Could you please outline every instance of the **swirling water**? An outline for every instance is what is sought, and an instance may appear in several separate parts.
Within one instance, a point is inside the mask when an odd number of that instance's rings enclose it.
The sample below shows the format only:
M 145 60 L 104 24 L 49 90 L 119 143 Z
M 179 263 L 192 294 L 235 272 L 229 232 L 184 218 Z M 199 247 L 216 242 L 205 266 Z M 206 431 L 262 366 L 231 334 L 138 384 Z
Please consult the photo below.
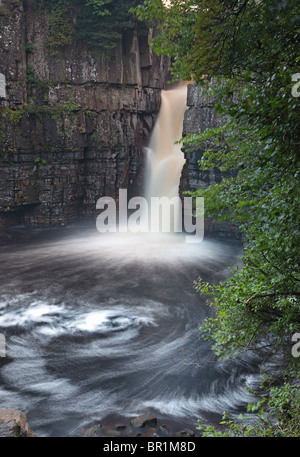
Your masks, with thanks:
M 245 387 L 256 386 L 259 381 L 258 359 L 253 353 L 230 363 L 209 363 L 215 360 L 209 342 L 201 338 L 201 322 L 214 312 L 194 290 L 193 281 L 199 276 L 206 280 L 219 281 L 230 275 L 229 263 L 236 264 L 243 250 L 238 242 L 205 240 L 198 244 L 187 244 L 179 237 L 124 234 L 99 234 L 94 227 L 81 226 L 55 230 L 37 230 L 26 239 L 30 231 L 18 230 L 8 232 L 13 239 L 2 238 L 0 272 L 2 280 L 0 287 L 0 331 L 6 337 L 6 357 L 0 359 L 0 402 L 4 407 L 21 409 L 26 413 L 31 427 L 38 436 L 77 436 L 88 423 L 116 412 L 125 416 L 138 415 L 151 406 L 159 414 L 195 424 L 198 418 L 212 419 L 213 415 L 225 411 L 237 414 L 251 398 Z
M 30 426 L 38 436 L 78 436 L 88 424 L 114 414 L 131 417 L 152 409 L 157 415 L 195 426 L 198 418 L 213 423 L 225 409 L 228 414 L 238 414 L 252 398 L 244 387 L 256 387 L 260 380 L 259 368 L 260 360 L 256 354 L 250 353 L 230 362 L 221 363 L 216 360 L 209 342 L 201 338 L 201 325 L 214 311 L 207 305 L 204 297 L 199 297 L 192 285 L 197 278 L 217 282 L 232 274 L 227 264 L 237 264 L 243 249 L 239 243 L 204 239 L 201 243 L 185 243 L 183 234 L 119 233 L 98 233 L 95 226 L 74 226 L 53 230 L 18 228 L 4 231 L 0 237 L 0 331 L 6 338 L 6 357 L 0 358 L 0 402 L 4 407 L 21 409 L 27 416 Z M 181 136 L 184 112 L 186 107 L 186 83 L 174 90 L 162 93 L 162 106 L 151 140 L 148 154 L 146 180 L 146 196 L 177 196 L 181 170 L 185 160 L 178 144 L 173 145 Z

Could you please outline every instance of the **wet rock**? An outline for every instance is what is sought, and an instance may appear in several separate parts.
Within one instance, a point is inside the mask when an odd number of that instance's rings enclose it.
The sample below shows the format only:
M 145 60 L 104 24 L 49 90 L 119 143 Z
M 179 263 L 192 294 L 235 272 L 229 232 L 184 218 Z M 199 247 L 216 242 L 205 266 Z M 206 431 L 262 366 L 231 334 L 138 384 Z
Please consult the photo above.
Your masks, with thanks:
M 102 418 L 101 422 L 91 424 L 82 431 L 81 436 L 88 437 L 145 437 L 187 437 L 202 436 L 193 428 L 193 424 L 189 422 L 184 423 L 168 416 L 164 416 L 162 417 L 160 412 L 150 408 L 145 410 L 138 416 L 132 418 L 116 413 L 112 413 Z
M 96 437 L 101 435 L 102 429 L 102 424 L 100 423 L 98 423 L 85 428 L 82 431 L 81 436 L 87 437 L 96 436 Z
M 185 429 L 176 433 L 176 436 L 181 437 L 193 437 L 195 435 L 193 431 L 188 429 Z
M 52 56 L 46 44 L 49 32 L 47 25 L 47 10 L 36 7 L 36 1 L 25 1 L 26 9 L 21 0 L 0 0 L 0 15 L 2 23 L 0 53 L 6 57 L 1 61 L 0 76 L 0 111 L 6 115 L 1 117 L 0 160 L 0 228 L 24 224 L 43 226 L 65 225 L 79 219 L 96 219 L 96 201 L 102 196 L 112 196 L 117 202 L 119 189 L 127 188 L 131 197 L 141 195 L 143 190 L 142 175 L 145 159 L 144 148 L 147 143 L 160 107 L 160 94 L 169 74 L 170 58 L 154 56 L 146 35 L 139 36 L 134 30 L 128 31 L 116 45 L 110 59 L 95 55 L 91 49 L 75 37 L 73 43 L 63 49 L 59 49 L 57 57 Z M 26 44 L 30 43 L 35 52 L 26 52 Z M 31 84 L 27 84 L 28 73 L 31 77 Z M 154 32 L 149 29 L 149 38 Z
M 30 428 L 25 415 L 22 411 L 4 408 L 0 408 L 0 437 L 34 437 L 36 436 Z
M 120 431 L 122 431 L 126 429 L 127 427 L 127 425 L 125 424 L 116 424 L 115 426 L 115 430 Z
M 215 109 L 214 104 L 216 100 L 212 98 L 207 99 L 204 89 L 194 84 L 188 85 L 187 104 L 187 109 L 185 113 L 183 127 L 183 137 L 192 134 L 196 134 L 207 129 L 220 127 L 227 121 L 225 117 L 218 114 Z M 204 153 L 207 149 L 215 149 L 216 147 L 211 140 L 206 140 L 199 146 L 185 153 L 186 162 L 183 167 L 180 182 L 180 194 L 182 197 L 187 189 L 193 191 L 200 189 L 205 189 L 212 184 L 219 183 L 224 179 L 230 178 L 235 175 L 235 170 L 225 171 L 216 168 L 208 170 L 202 170 L 200 163 L 201 159 Z M 212 218 L 205 219 L 205 234 L 221 238 L 240 239 L 240 233 L 239 228 L 226 221 L 219 222 Z
M 159 431 L 166 435 L 170 434 L 169 433 L 169 431 L 167 425 L 164 424 L 159 427 Z
M 156 416 L 152 415 L 148 416 L 149 415 L 141 415 L 131 420 L 131 424 L 133 427 L 140 428 L 146 426 L 154 426 L 157 424 L 157 420 Z

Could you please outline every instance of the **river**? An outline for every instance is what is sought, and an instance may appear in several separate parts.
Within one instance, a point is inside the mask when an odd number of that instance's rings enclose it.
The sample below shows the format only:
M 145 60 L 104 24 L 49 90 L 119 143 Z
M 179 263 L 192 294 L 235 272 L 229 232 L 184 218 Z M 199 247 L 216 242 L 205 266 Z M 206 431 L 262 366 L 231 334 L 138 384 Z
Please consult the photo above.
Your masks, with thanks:
M 59 229 L 42 229 L 16 228 L 2 231 L 0 253 L 0 331 L 6 338 L 6 357 L 0 358 L 0 401 L 2 406 L 19 409 L 26 413 L 30 426 L 38 436 L 78 436 L 86 426 L 111 414 L 133 417 L 151 409 L 158 415 L 194 426 L 200 417 L 209 423 L 216 421 L 225 409 L 227 413 L 238 414 L 252 398 L 245 388 L 259 386 L 259 359 L 253 352 L 230 362 L 217 362 L 211 350 L 211 343 L 201 338 L 201 324 L 213 311 L 194 290 L 193 283 L 200 275 L 204 280 L 219 281 L 232 274 L 227 264 L 236 265 L 242 252 L 239 242 L 207 239 L 197 244 L 188 244 L 179 236 L 150 237 L 146 234 L 99 234 L 95 227 L 81 224 Z

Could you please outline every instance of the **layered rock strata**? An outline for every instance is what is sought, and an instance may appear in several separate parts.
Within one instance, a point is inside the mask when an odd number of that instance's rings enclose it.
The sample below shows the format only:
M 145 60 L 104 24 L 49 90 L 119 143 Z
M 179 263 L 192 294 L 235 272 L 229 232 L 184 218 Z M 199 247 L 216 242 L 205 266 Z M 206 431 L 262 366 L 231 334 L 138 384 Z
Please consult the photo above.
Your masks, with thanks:
M 119 188 L 127 188 L 129 197 L 142 193 L 143 151 L 153 127 L 160 104 L 160 92 L 166 82 L 169 65 L 168 59 L 153 56 L 148 44 L 149 36 L 140 35 L 134 30 L 127 32 L 120 41 L 109 58 L 95 54 L 75 37 L 72 44 L 61 48 L 54 56 L 46 43 L 48 38 L 47 13 L 39 8 L 36 0 L 1 0 L 0 9 L 0 74 L 1 121 L 0 126 L 0 227 L 21 224 L 55 225 L 95 216 L 97 199 L 104 195 L 117 198 Z
M 189 84 L 187 91 L 187 109 L 185 113 L 183 127 L 183 137 L 192 134 L 197 134 L 211 128 L 217 128 L 223 125 L 227 120 L 218 114 L 214 107 L 216 100 L 207 97 L 204 89 L 195 84 Z M 204 189 L 213 184 L 221 182 L 222 179 L 232 176 L 236 172 L 223 172 L 216 168 L 208 170 L 203 170 L 200 165 L 201 159 L 205 150 L 214 147 L 211 141 L 208 140 L 202 143 L 201 147 L 186 151 L 185 154 L 186 162 L 183 168 L 180 184 L 180 193 L 183 198 L 185 190 L 193 192 L 199 189 Z M 225 221 L 218 223 L 215 219 L 205 218 L 205 234 L 211 236 L 215 236 L 219 238 L 227 238 L 240 239 L 240 232 L 236 226 Z

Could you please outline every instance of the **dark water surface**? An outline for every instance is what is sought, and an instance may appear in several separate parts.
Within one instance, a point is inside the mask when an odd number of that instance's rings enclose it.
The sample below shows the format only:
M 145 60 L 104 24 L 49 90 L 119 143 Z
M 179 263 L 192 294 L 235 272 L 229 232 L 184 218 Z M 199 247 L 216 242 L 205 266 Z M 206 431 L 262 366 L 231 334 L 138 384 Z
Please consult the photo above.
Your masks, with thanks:
M 206 280 L 218 281 L 230 275 L 228 264 L 234 265 L 242 253 L 241 246 L 236 242 L 206 240 L 198 244 L 187 244 L 180 238 L 173 239 L 167 236 L 162 239 L 128 234 L 101 235 L 94 227 L 75 226 L 58 230 L 32 230 L 18 229 L 2 232 L 0 239 L 0 332 L 6 336 L 6 358 L 0 359 L 0 404 L 5 407 L 20 409 L 26 414 L 31 427 L 38 436 L 77 436 L 89 424 L 116 413 L 126 417 L 133 417 L 151 409 L 160 417 L 170 416 L 183 424 L 196 424 L 198 418 L 212 419 L 217 412 L 238 413 L 246 403 L 253 400 L 244 387 L 253 387 L 259 384 L 258 360 L 253 353 L 230 363 L 209 363 L 199 367 L 198 363 L 215 360 L 208 342 L 201 339 L 201 322 L 213 312 L 193 289 L 193 281 L 199 276 Z

